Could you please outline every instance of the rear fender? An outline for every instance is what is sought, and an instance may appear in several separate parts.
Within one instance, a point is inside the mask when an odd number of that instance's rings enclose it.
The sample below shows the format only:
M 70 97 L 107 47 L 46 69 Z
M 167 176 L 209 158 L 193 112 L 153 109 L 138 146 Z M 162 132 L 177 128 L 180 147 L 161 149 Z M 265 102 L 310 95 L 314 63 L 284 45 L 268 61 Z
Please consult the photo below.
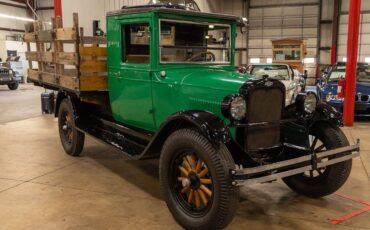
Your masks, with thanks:
M 57 117 L 58 117 L 59 109 L 61 102 L 66 98 L 68 98 L 67 94 L 63 93 L 65 92 L 59 91 L 61 92 L 58 92 L 56 99 L 55 106 L 54 110 L 55 112 L 54 116 Z

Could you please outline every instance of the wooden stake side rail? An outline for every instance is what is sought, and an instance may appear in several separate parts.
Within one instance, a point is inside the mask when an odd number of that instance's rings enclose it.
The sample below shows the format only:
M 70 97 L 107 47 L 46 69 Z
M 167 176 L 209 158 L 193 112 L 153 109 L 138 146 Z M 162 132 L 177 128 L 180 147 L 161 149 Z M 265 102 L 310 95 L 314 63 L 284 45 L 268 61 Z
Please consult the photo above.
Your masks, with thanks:
M 24 40 L 27 44 L 27 48 L 26 57 L 29 63 L 28 78 L 35 83 L 49 89 L 59 89 L 68 90 L 77 93 L 84 92 L 103 91 L 107 91 L 108 87 L 107 78 L 107 54 L 106 47 L 100 47 L 106 44 L 106 39 L 103 37 L 83 37 L 83 28 L 78 29 L 78 13 L 73 13 L 73 27 L 68 27 L 62 28 L 60 16 L 52 20 L 51 30 L 45 30 L 42 22 L 34 22 L 33 25 L 27 25 Z M 36 50 L 31 50 L 31 43 L 36 43 Z M 33 62 L 38 62 L 38 68 L 33 68 Z M 74 49 L 68 49 L 64 45 L 74 46 Z

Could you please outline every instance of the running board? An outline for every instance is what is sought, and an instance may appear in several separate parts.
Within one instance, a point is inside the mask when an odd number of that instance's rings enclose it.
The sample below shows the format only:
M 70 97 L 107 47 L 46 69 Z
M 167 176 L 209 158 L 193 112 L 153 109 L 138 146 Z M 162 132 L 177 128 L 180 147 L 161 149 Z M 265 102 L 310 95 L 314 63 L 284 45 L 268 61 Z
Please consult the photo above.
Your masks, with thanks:
M 262 183 L 268 182 L 306 172 L 307 171 L 315 170 L 331 165 L 350 160 L 360 155 L 360 142 L 361 141 L 357 140 L 357 144 L 353 145 L 330 150 L 293 159 L 270 164 L 251 168 L 239 169 L 230 170 L 232 177 L 232 184 L 236 186 L 251 185 L 251 184 Z M 332 156 L 333 158 L 327 161 L 322 161 L 322 159 L 331 158 Z M 334 155 L 345 153 L 347 155 L 338 156 Z

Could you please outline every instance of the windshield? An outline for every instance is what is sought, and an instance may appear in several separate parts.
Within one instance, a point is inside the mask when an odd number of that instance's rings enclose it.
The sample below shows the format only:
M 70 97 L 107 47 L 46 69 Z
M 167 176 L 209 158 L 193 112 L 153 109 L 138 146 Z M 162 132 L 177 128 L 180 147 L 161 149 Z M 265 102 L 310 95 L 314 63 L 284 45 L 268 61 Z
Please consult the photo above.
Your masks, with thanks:
M 357 81 L 360 82 L 365 82 L 370 83 L 370 66 L 368 65 L 359 65 L 357 68 Z M 342 77 L 345 78 L 346 76 L 346 66 L 336 66 L 331 73 L 329 79 L 329 81 L 338 81 L 338 79 Z
M 251 74 L 258 77 L 263 77 L 261 76 L 267 75 L 271 78 L 274 78 L 280 80 L 289 80 L 289 72 L 287 66 L 283 65 L 258 65 L 252 67 Z
M 205 23 L 199 24 L 192 22 L 185 22 L 161 20 L 160 43 L 160 56 L 161 63 L 200 63 L 223 64 L 230 64 L 231 57 L 230 30 L 230 26 L 225 24 L 213 24 Z
M 195 0 L 152 0 L 148 3 L 151 4 L 166 4 L 170 3 L 173 4 L 177 4 L 181 6 L 183 6 L 188 10 L 196 11 L 200 11 L 199 7 L 198 6 L 194 1 Z

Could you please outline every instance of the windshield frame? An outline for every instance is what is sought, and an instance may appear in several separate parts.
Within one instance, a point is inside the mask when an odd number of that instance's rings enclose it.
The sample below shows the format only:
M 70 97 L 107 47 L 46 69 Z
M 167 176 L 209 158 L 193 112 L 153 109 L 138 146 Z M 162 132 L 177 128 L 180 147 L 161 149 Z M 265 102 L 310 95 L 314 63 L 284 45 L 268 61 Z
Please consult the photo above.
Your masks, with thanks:
M 234 54 L 233 49 L 234 51 L 234 38 L 232 34 L 232 24 L 226 22 L 224 23 L 218 23 L 208 22 L 206 21 L 202 22 L 196 21 L 198 22 L 183 20 L 170 19 L 164 18 L 160 18 L 159 20 L 158 41 L 159 64 L 163 64 L 168 65 L 172 64 L 179 65 L 187 65 L 191 64 L 196 65 L 209 65 L 224 66 L 228 66 L 233 65 L 234 59 Z M 166 22 L 181 23 L 186 24 L 197 25 L 210 26 L 208 25 L 220 26 L 224 27 L 228 29 L 229 45 L 229 47 L 224 49 L 229 51 L 229 55 L 230 57 L 228 62 L 214 62 L 204 61 L 200 62 L 188 61 L 174 62 L 162 61 L 162 47 L 160 41 L 161 43 L 162 26 L 162 22 Z M 221 48 L 216 48 L 219 49 Z
M 284 67 L 287 71 L 288 74 L 287 77 L 284 77 L 284 79 L 278 79 L 281 80 L 287 81 L 291 80 L 292 76 L 292 74 L 294 74 L 293 70 L 288 66 L 284 64 L 261 64 L 253 65 L 252 63 L 251 67 L 250 72 L 251 75 L 255 76 L 257 75 L 253 75 L 253 71 L 254 69 L 263 67 L 265 68 L 270 66 L 271 67 L 277 66 L 282 67 Z M 277 76 L 269 76 L 269 78 L 273 78 Z
M 344 72 L 343 72 L 345 77 L 344 77 L 346 80 L 347 69 L 346 65 L 335 65 L 331 70 L 328 76 L 327 77 L 327 81 L 330 82 L 338 82 L 339 78 L 339 77 L 335 79 L 331 79 L 333 72 L 339 72 L 338 69 L 338 67 L 344 67 Z M 356 82 L 366 83 L 370 83 L 370 79 L 369 77 L 369 81 L 359 81 L 358 79 L 359 69 L 363 67 L 369 70 L 370 72 L 370 65 L 364 65 L 358 64 L 356 70 Z

